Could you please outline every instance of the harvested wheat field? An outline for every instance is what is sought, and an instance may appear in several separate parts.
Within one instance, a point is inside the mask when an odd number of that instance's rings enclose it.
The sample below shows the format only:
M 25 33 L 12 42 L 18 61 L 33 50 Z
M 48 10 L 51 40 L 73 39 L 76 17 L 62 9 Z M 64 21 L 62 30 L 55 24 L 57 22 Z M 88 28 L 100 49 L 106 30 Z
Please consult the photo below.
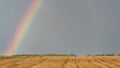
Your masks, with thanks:
M 120 68 L 120 56 L 11 56 L 9 57 L 0 57 L 0 68 Z

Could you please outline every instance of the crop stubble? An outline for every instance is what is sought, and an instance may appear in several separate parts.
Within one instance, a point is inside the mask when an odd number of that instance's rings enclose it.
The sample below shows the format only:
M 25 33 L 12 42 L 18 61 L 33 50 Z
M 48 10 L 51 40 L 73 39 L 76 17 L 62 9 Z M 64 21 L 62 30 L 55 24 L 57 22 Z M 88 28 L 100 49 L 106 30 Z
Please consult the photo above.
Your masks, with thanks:
M 0 68 L 120 68 L 120 56 L 12 56 L 14 57 L 0 58 Z

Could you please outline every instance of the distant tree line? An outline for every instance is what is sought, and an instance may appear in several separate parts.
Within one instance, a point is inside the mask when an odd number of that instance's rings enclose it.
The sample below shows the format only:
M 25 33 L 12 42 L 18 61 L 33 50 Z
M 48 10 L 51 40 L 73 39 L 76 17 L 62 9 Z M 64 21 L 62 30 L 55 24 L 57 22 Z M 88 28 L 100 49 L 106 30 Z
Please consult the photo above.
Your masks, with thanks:
M 85 56 L 120 56 L 120 54 L 116 54 L 113 53 L 109 54 L 95 54 L 97 55 L 88 54 Z
M 76 56 L 76 55 L 72 53 L 70 54 L 57 54 L 51 53 L 53 54 L 21 54 L 11 55 L 14 56 Z

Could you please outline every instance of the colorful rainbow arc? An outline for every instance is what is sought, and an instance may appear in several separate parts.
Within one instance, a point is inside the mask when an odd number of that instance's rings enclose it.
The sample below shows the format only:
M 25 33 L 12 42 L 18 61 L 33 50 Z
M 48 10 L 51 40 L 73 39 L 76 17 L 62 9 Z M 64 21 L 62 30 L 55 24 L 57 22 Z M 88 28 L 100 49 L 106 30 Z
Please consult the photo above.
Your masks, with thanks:
M 32 1 L 30 5 L 24 14 L 24 15 L 19 23 L 20 23 L 19 26 L 18 26 L 16 31 L 15 34 L 14 34 L 12 39 L 8 45 L 8 47 L 5 53 L 5 55 L 11 55 L 16 54 L 16 53 L 22 42 L 23 41 L 26 34 L 28 30 L 32 24 L 33 21 L 39 10 L 41 10 L 42 5 L 45 0 L 30 0 Z

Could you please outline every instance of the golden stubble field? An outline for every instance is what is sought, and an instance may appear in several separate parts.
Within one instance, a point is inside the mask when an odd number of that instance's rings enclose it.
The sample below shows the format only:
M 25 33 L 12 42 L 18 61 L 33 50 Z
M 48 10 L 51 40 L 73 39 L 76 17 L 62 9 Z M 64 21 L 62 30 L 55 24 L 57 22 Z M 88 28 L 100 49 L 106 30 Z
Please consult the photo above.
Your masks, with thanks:
M 0 57 L 0 68 L 120 68 L 120 56 L 11 56 L 9 57 Z

